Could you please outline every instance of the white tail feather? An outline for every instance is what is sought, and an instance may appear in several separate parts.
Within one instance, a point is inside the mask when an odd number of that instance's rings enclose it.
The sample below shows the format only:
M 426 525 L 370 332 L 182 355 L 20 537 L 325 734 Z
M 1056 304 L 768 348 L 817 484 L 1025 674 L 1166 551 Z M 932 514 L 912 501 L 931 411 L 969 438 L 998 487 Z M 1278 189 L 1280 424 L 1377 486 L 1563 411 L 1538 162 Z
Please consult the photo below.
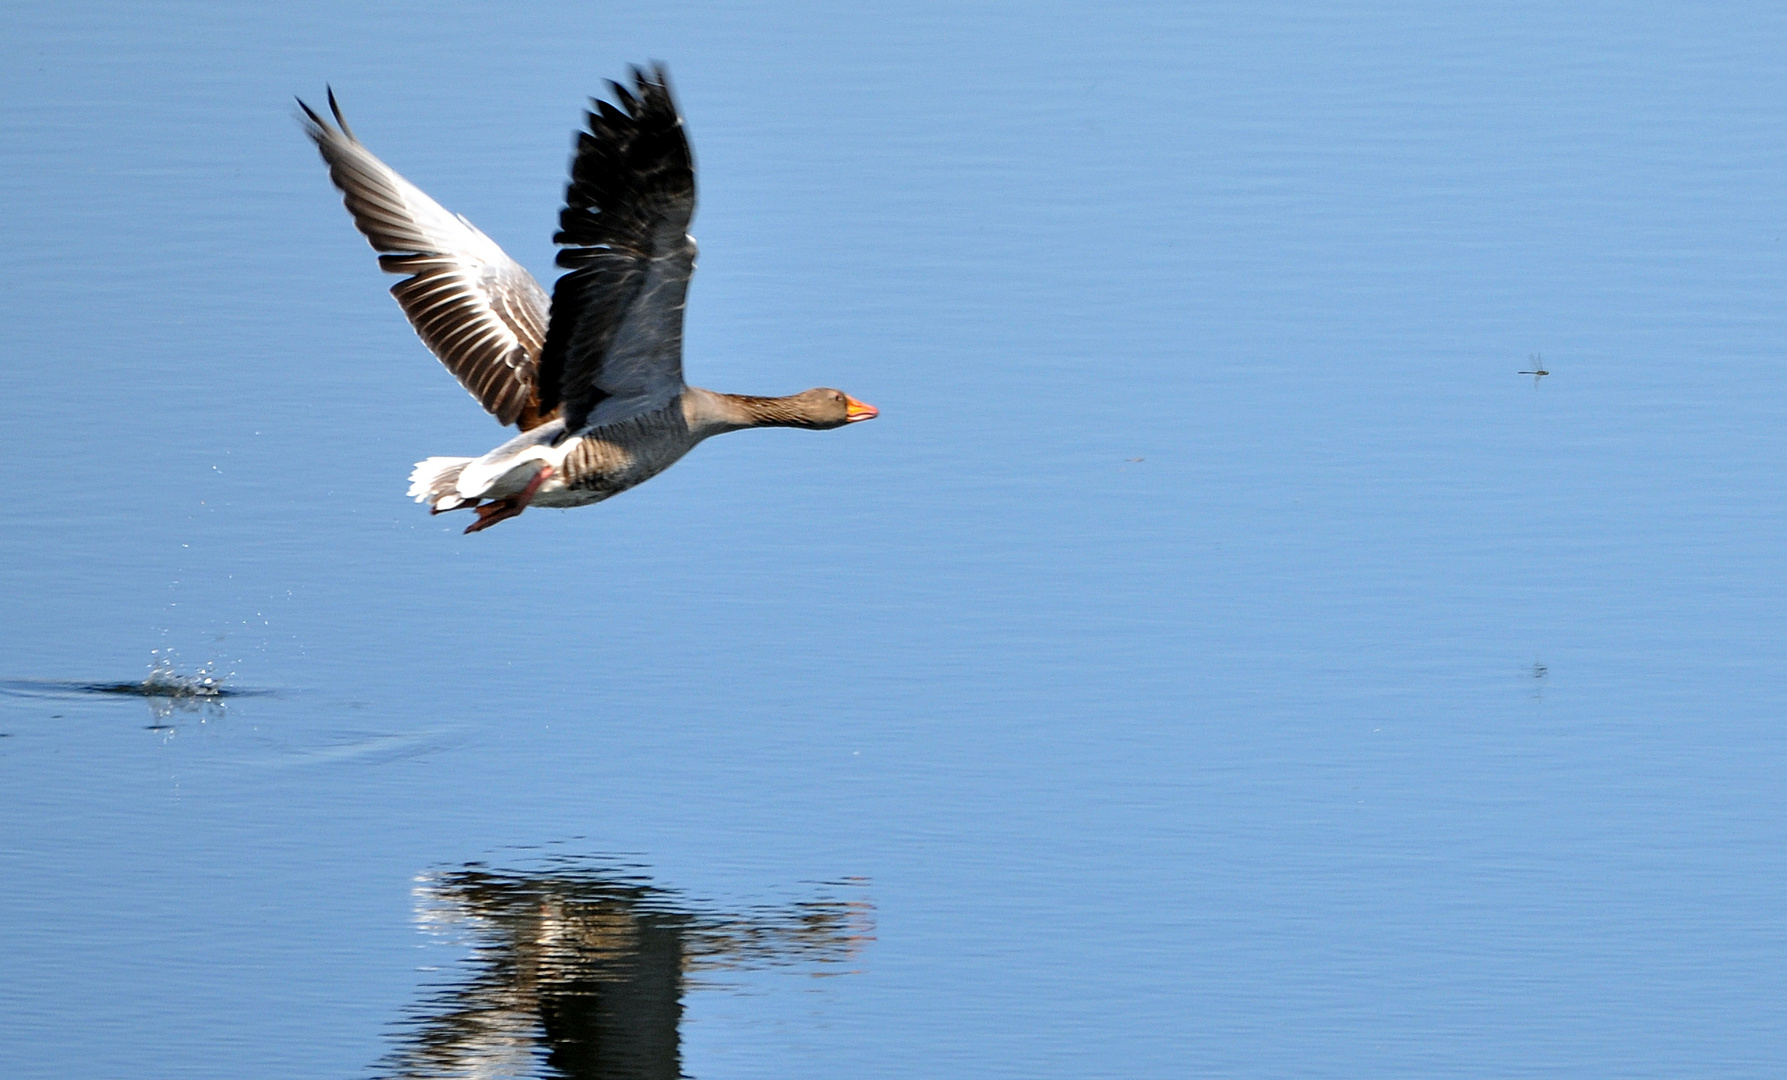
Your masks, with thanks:
M 417 463 L 411 474 L 408 494 L 418 502 L 429 502 L 435 510 L 447 510 L 475 500 L 464 500 L 457 492 L 456 485 L 461 470 L 474 459 L 465 457 L 431 457 Z

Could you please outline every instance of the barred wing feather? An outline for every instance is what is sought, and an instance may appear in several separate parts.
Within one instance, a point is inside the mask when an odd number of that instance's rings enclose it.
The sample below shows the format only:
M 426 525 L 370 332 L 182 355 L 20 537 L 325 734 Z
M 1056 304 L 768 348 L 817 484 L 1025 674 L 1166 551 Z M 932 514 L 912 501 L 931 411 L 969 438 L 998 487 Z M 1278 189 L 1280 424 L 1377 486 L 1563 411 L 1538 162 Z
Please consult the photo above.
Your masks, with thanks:
M 335 126 L 300 101 L 309 135 L 315 142 L 356 225 L 377 252 L 384 271 L 408 276 L 390 289 L 421 339 L 476 400 L 502 423 L 527 430 L 549 419 L 553 411 L 540 408 L 538 374 L 551 302 L 537 281 L 490 239 L 462 217 L 450 213 L 372 154 L 350 131 L 331 91 L 328 98 Z

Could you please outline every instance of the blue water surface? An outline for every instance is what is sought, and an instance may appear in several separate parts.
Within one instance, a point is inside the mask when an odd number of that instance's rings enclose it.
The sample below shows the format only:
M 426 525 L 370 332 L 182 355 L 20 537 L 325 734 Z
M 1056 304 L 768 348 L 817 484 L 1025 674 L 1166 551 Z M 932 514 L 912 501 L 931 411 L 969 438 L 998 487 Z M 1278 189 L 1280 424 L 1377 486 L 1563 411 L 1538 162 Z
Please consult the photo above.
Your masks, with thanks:
M 0 394 L 8 521 L 0 545 L 0 1074 L 12 1078 L 472 1075 L 460 1057 L 418 1055 L 418 1032 L 503 1031 L 509 1075 L 646 1076 L 651 1068 L 572 1058 L 540 1018 L 595 1001 L 664 1030 L 692 1077 L 1763 1077 L 1787 1062 L 1786 664 L 1787 418 L 1787 10 L 1770 5 L 1498 4 L 113 4 L 24 2 L 0 37 Z M 592 509 L 530 512 L 474 537 L 403 498 L 410 464 L 430 454 L 479 454 L 504 437 L 417 343 L 292 114 L 331 84 L 370 147 L 548 281 L 570 137 L 587 95 L 649 58 L 669 64 L 699 162 L 701 265 L 688 306 L 688 377 L 715 390 L 770 394 L 829 384 L 881 407 L 879 420 L 833 432 L 746 432 L 713 441 L 652 483 Z M 147 699 L 68 685 L 131 682 L 167 661 L 260 696 Z

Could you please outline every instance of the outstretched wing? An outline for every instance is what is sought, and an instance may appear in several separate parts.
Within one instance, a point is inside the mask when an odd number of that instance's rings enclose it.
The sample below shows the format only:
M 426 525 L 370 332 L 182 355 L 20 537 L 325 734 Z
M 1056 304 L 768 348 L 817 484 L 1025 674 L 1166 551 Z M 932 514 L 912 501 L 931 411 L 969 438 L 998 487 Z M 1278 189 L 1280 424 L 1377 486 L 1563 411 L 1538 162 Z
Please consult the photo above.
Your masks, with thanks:
M 692 157 L 664 68 L 658 64 L 650 72 L 633 68 L 634 91 L 610 82 L 616 104 L 595 100 L 578 140 L 556 243 L 565 245 L 556 261 L 568 271 L 555 284 L 547 337 L 539 368 L 540 408 L 562 407 L 567 432 L 578 432 L 592 419 L 603 423 L 666 403 L 682 390 L 682 323 L 687 284 L 694 270 L 696 247 L 687 230 L 694 210 L 695 192 Z
M 552 410 L 540 407 L 537 387 L 539 361 L 546 334 L 550 300 L 533 277 L 463 217 L 453 215 L 374 156 L 352 135 L 330 90 L 329 104 L 337 126 L 332 126 L 300 100 L 307 126 L 358 229 L 367 237 L 385 271 L 409 276 L 390 289 L 422 340 L 473 397 L 504 425 L 516 424 L 524 431 L 541 423 Z

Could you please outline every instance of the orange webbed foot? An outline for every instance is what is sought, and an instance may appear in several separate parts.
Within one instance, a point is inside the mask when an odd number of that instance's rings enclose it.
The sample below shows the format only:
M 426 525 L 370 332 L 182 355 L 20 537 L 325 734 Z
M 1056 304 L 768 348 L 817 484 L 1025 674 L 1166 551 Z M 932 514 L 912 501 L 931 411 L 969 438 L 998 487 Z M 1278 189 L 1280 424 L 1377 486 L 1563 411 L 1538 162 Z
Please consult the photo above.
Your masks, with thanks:
M 525 510 L 540 487 L 555 472 L 551 466 L 542 466 L 521 493 L 513 497 L 491 501 L 475 508 L 479 518 L 464 530 L 465 534 L 475 533 L 504 520 L 518 516 Z

